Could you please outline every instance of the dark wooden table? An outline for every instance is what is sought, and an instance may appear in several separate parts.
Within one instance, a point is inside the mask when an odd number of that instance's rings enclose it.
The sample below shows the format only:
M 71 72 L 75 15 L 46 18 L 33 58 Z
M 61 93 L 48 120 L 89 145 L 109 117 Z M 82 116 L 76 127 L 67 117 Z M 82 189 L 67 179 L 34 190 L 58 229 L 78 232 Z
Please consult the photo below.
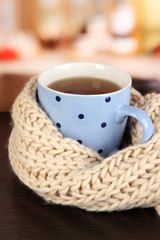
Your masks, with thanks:
M 56 205 L 49 205 L 29 189 L 22 183 L 18 179 L 13 172 L 10 165 L 8 157 L 8 150 L 7 148 L 9 135 L 11 130 L 10 124 L 11 120 L 9 113 L 0 113 L 0 240 L 41 240 L 58 239 L 77 240 L 94 239 L 99 240 L 104 239 L 111 240 L 144 240 L 160 240 L 160 217 L 153 208 L 147 209 L 143 209 L 139 208 L 126 211 L 109 213 L 105 212 L 99 213 L 93 212 L 89 212 L 76 208 L 67 207 Z M 134 86 L 142 92 L 147 93 L 153 86 L 153 90 L 159 90 L 160 85 L 153 81 L 151 86 L 149 82 L 134 81 Z

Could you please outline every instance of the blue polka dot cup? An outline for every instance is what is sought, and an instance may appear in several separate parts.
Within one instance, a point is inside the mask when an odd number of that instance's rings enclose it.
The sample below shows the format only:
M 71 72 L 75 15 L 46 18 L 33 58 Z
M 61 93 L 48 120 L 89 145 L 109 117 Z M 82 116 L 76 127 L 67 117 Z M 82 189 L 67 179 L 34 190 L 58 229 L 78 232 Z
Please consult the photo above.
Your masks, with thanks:
M 129 116 L 136 118 L 141 124 L 143 131 L 143 137 L 140 143 L 144 143 L 150 139 L 153 133 L 153 126 L 151 120 L 147 114 L 140 109 L 130 106 L 130 98 L 132 81 L 130 76 L 125 72 L 119 69 L 106 65 L 94 63 L 80 63 L 68 63 L 57 66 L 54 66 L 42 72 L 38 77 L 38 98 L 40 103 L 44 110 L 52 120 L 64 137 L 69 137 L 94 150 L 105 157 L 117 151 L 120 145 L 125 129 L 128 115 Z M 72 78 L 74 77 L 95 77 L 105 79 L 118 84 L 120 86 L 120 90 L 114 92 L 103 94 L 89 95 L 73 94 L 56 91 L 47 86 L 55 81 L 58 81 L 65 78 Z

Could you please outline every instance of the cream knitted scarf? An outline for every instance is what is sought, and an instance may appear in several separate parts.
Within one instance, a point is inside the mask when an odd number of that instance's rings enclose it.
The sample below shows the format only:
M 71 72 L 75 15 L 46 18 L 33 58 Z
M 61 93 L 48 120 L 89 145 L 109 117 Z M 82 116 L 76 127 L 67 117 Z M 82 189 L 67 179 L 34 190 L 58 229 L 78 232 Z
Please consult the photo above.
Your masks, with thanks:
M 64 138 L 36 101 L 37 80 L 35 76 L 27 84 L 14 103 L 12 109 L 13 127 L 9 141 L 9 156 L 11 165 L 15 173 L 23 183 L 49 202 L 66 205 L 77 206 L 84 209 L 92 211 L 108 211 L 129 209 L 135 207 L 155 207 L 160 215 L 160 95 L 154 93 L 148 94 L 144 97 L 132 88 L 131 105 L 137 106 L 146 111 L 153 121 L 154 127 L 154 134 L 150 141 L 144 144 L 139 144 L 142 135 L 142 131 L 139 123 L 132 121 L 129 128 L 132 142 L 132 145 L 125 147 L 114 155 L 110 156 L 103 160 L 97 153 L 73 140 L 68 138 Z

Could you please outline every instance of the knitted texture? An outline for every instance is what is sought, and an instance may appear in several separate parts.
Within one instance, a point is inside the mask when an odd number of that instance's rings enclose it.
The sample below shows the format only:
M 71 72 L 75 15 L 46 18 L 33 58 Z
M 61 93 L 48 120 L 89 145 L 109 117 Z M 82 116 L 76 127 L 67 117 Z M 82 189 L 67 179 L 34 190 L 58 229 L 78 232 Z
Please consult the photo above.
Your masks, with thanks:
M 139 144 L 142 136 L 141 126 L 135 121 L 131 122 L 129 128 L 132 144 L 119 151 L 115 154 L 104 159 L 99 156 L 96 152 L 80 144 L 76 141 L 68 138 L 63 137 L 54 124 L 40 107 L 36 99 L 37 87 L 37 80 L 35 76 L 27 84 L 15 101 L 12 109 L 13 127 L 9 141 L 9 156 L 11 165 L 15 173 L 22 182 L 50 203 L 76 206 L 91 211 L 108 211 L 129 209 L 135 207 L 155 207 L 160 215 L 160 94 L 148 94 L 144 97 L 134 89 L 132 89 L 131 104 L 145 110 L 151 118 L 154 125 L 154 134 L 150 141 L 144 144 Z

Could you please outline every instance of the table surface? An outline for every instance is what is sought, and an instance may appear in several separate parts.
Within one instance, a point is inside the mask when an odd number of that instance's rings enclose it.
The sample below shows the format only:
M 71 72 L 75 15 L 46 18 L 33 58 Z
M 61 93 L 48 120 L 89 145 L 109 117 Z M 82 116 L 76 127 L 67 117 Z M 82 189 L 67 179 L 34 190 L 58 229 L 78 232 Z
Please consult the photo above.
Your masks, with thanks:
M 12 61 L 0 61 L 0 74 L 16 74 L 18 73 L 24 75 L 24 74 L 35 75 L 51 66 L 60 64 L 68 62 L 82 61 L 83 62 L 97 62 L 106 64 L 114 66 L 119 68 L 127 72 L 134 77 L 143 79 L 144 78 L 148 80 L 152 78 L 160 80 L 160 67 L 159 69 L 160 61 L 160 56 L 153 55 L 147 54 L 141 55 L 131 55 L 127 56 L 110 54 L 105 51 L 100 52 L 94 51 L 88 51 L 88 48 L 78 49 L 70 48 L 58 48 L 51 50 L 45 50 L 41 51 L 33 57 L 19 59 Z M 90 47 L 92 48 L 90 44 Z
M 13 172 L 10 165 L 8 157 L 8 150 L 7 148 L 9 135 L 11 131 L 11 118 L 9 113 L 1 112 L 0 115 L 0 194 L 0 240 L 30 240 L 53 239 L 57 240 L 61 239 L 82 240 L 88 239 L 97 240 L 104 239 L 111 240 L 134 240 L 132 239 L 141 240 L 156 240 L 160 239 L 160 217 L 153 208 L 144 209 L 140 208 L 125 211 L 108 213 L 109 212 L 103 212 L 99 213 L 95 212 L 90 212 L 74 207 L 69 207 L 57 205 L 49 205 L 21 182 Z M 148 91 L 151 88 L 146 86 L 144 82 L 135 81 L 134 83 L 138 89 L 144 92 Z M 155 82 L 151 87 L 158 89 Z

